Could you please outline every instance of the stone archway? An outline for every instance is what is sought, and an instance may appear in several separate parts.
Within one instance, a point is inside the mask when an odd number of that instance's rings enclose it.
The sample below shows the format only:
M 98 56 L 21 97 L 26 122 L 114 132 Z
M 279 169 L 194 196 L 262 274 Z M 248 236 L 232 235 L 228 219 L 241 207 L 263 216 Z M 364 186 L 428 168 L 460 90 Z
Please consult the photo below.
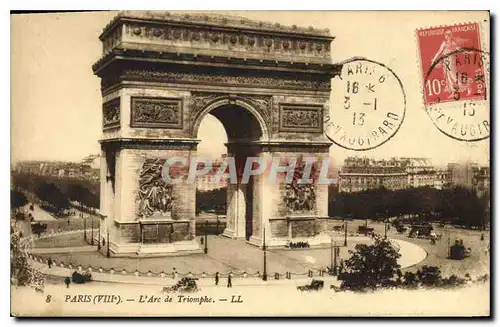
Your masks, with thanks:
M 256 148 L 260 143 L 269 139 L 268 132 L 269 128 L 260 111 L 255 106 L 251 99 L 240 95 L 213 94 L 214 99 L 210 102 L 197 114 L 193 123 L 193 137 L 197 137 L 200 124 L 206 115 L 210 114 L 216 117 L 223 125 L 228 137 L 227 145 L 228 150 L 227 156 L 234 159 L 237 171 L 242 171 L 247 158 L 261 156 Z M 254 178 L 251 178 L 247 184 L 241 184 L 239 175 L 237 183 L 227 183 L 226 228 L 222 235 L 232 238 L 244 238 L 248 241 L 253 234 L 254 221 L 253 216 L 254 206 L 259 207 L 260 203 L 253 189 Z
M 279 158 L 313 156 L 326 157 L 331 143 L 323 134 L 323 121 L 328 111 L 331 78 L 340 68 L 331 64 L 330 45 L 333 39 L 328 31 L 309 28 L 289 27 L 217 15 L 183 15 L 152 12 L 122 12 L 107 25 L 100 37 L 103 44 L 103 56 L 92 68 L 101 79 L 103 125 L 101 175 L 102 236 L 110 233 L 110 253 L 115 256 L 135 254 L 154 255 L 185 251 L 200 251 L 195 236 L 195 183 L 166 184 L 163 178 L 163 165 L 168 158 L 181 157 L 191 160 L 197 153 L 197 131 L 204 116 L 210 112 L 222 120 L 229 137 L 228 153 L 243 158 L 253 154 L 269 161 Z M 292 240 L 308 240 L 311 245 L 330 241 L 322 236 L 327 216 L 327 185 L 311 185 L 305 191 L 315 196 L 305 208 L 291 204 L 287 197 L 290 191 L 283 183 L 270 183 L 256 175 L 250 187 L 238 191 L 252 194 L 252 219 L 250 243 L 261 246 L 265 233 L 268 246 L 281 246 Z M 242 221 L 235 217 L 225 233 L 229 237 L 248 237 L 248 232 L 242 232 Z M 180 166 L 175 173 L 186 174 L 187 167 Z M 234 208 L 242 208 L 237 200 Z

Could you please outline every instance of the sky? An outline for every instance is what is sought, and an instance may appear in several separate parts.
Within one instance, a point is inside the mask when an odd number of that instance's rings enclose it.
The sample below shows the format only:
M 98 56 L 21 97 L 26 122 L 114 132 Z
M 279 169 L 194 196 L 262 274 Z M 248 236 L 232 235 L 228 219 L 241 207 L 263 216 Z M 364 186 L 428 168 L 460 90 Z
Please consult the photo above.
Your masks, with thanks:
M 101 56 L 101 43 L 98 38 L 104 26 L 115 16 L 116 12 L 99 12 L 93 13 L 41 14 L 11 15 L 11 130 L 12 160 L 59 160 L 78 161 L 88 154 L 100 152 L 98 141 L 101 137 L 101 99 L 99 78 L 93 75 L 91 67 Z M 481 12 L 469 13 L 459 12 L 423 13 L 381 12 L 288 12 L 284 11 L 270 12 L 249 11 L 227 13 L 252 19 L 276 22 L 286 25 L 313 26 L 319 28 L 328 28 L 335 38 L 331 47 L 333 63 L 360 56 L 383 63 L 391 68 L 401 79 L 407 95 L 406 117 L 399 131 L 390 141 L 375 149 L 361 152 L 348 150 L 332 145 L 330 153 L 335 165 L 340 165 L 344 158 L 351 155 L 385 158 L 400 156 L 428 157 L 437 165 L 445 165 L 450 162 L 471 160 L 484 164 L 489 164 L 489 139 L 478 142 L 461 142 L 450 138 L 439 131 L 432 123 L 424 109 L 420 84 L 421 78 L 415 30 L 419 28 L 480 20 L 485 17 Z M 225 153 L 226 134 L 221 123 L 214 116 L 207 115 L 200 127 L 198 138 L 202 140 L 198 148 L 199 153 L 214 155 Z

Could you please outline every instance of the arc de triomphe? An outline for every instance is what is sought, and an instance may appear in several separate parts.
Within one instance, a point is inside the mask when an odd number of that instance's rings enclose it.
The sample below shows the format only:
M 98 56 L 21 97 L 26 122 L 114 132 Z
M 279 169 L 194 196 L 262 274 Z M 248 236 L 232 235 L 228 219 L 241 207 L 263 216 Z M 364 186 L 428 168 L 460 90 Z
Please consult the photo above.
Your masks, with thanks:
M 191 158 L 196 155 L 198 127 L 206 114 L 212 114 L 222 122 L 228 135 L 228 156 L 234 156 L 237 164 L 250 155 L 268 159 L 310 155 L 327 156 L 331 144 L 323 134 L 323 122 L 328 110 L 331 77 L 338 72 L 338 67 L 331 63 L 330 44 L 333 40 L 328 31 L 311 28 L 289 27 L 221 15 L 185 14 L 158 12 L 122 12 L 107 25 L 100 37 L 103 47 L 102 57 L 92 68 L 101 79 L 103 122 L 101 177 L 101 238 L 109 232 L 109 244 L 112 255 L 160 255 L 170 253 L 200 251 L 195 238 L 196 183 L 166 185 L 162 177 L 162 168 L 166 159 L 173 156 Z M 331 241 L 323 233 L 326 227 L 328 185 L 306 185 L 310 197 L 307 207 L 292 206 L 287 199 L 290 191 L 284 183 L 270 183 L 261 176 L 254 176 L 248 184 L 229 184 L 227 195 L 227 227 L 223 234 L 232 238 L 246 238 L 249 243 L 261 246 L 265 229 L 267 246 L 282 246 L 291 241 L 306 240 L 312 245 Z

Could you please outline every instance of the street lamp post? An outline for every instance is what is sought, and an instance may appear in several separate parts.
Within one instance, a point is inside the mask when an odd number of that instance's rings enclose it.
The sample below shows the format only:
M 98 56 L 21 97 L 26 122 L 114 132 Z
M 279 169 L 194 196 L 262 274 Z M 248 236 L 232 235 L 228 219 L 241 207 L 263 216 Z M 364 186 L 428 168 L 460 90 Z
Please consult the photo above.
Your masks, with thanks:
M 338 251 L 339 248 L 335 243 L 334 248 L 334 261 L 333 272 L 333 276 L 337 276 L 337 272 L 338 268 L 337 263 L 337 259 Z
M 91 219 L 91 245 L 94 245 L 93 231 L 94 227 L 94 220 L 92 216 Z
M 263 266 L 264 264 L 263 271 L 263 278 L 262 276 L 263 281 L 267 281 L 267 266 L 266 249 L 266 242 L 265 244 L 266 239 L 264 238 L 266 238 L 265 227 L 263 230 Z
M 334 245 L 333 236 L 331 239 L 331 261 L 330 270 L 331 274 L 333 274 L 334 268 Z
M 83 218 L 84 222 L 84 241 L 87 241 L 86 232 L 86 220 L 87 219 Z
M 107 252 L 106 256 L 109 257 L 110 257 L 110 246 L 109 235 L 109 231 L 108 229 L 107 236 Z
M 347 220 L 345 220 L 344 233 L 344 246 L 347 247 L 347 230 L 348 224 Z
M 205 223 L 205 229 L 204 234 L 205 232 L 204 239 L 205 237 L 204 248 L 204 253 L 206 254 L 208 253 L 207 240 L 208 224 L 208 220 L 206 220 Z
M 100 221 L 98 224 L 98 230 L 97 245 L 98 253 L 101 249 L 101 245 L 100 234 Z

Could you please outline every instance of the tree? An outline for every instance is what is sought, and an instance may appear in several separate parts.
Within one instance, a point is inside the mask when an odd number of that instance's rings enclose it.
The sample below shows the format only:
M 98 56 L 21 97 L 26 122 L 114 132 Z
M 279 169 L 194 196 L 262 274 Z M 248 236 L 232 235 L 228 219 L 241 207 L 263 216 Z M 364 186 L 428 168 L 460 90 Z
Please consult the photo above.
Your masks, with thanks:
M 27 286 L 37 289 L 35 290 L 43 291 L 44 287 L 45 278 L 43 274 L 37 269 L 32 266 L 29 261 L 25 251 L 21 248 L 20 241 L 20 236 L 13 233 L 11 236 L 11 249 L 10 253 L 11 257 L 11 265 L 10 269 L 11 275 L 11 283 L 22 286 Z
M 428 266 L 424 265 L 422 268 L 417 271 L 417 275 L 419 280 L 423 287 L 424 286 L 439 286 L 441 283 L 442 279 L 441 272 L 439 268 L 435 266 Z
M 417 274 L 412 272 L 406 271 L 403 277 L 403 286 L 409 288 L 417 288 L 419 283 L 419 280 Z
M 342 280 L 341 288 L 354 290 L 375 289 L 379 287 L 387 287 L 395 285 L 394 277 L 400 267 L 396 260 L 400 257 L 399 250 L 395 249 L 389 241 L 377 236 L 374 243 L 370 245 L 362 244 L 357 244 L 354 250 L 350 250 L 351 257 L 345 263 L 345 271 L 340 277 Z
M 22 207 L 28 203 L 27 199 L 24 193 L 21 192 L 16 190 L 11 190 L 11 209 L 15 211 L 21 207 Z
M 213 211 L 217 213 L 225 213 L 226 208 L 227 194 L 226 188 L 220 188 L 215 190 L 205 191 L 198 191 L 197 189 L 196 196 L 196 210 L 197 214 L 203 211 Z

